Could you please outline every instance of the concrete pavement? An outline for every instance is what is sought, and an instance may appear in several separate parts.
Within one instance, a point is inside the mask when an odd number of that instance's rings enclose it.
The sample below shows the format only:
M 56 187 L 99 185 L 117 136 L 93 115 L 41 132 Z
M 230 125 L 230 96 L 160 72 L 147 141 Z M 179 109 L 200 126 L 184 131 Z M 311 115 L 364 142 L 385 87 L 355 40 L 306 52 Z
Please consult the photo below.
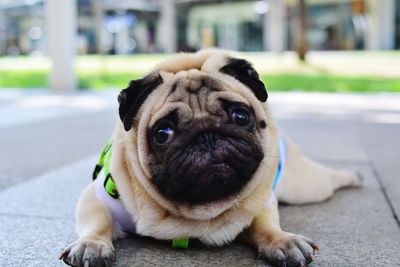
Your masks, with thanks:
M 321 251 L 314 266 L 400 266 L 400 181 L 399 177 L 400 169 L 400 95 L 347 95 L 284 93 L 270 92 L 270 100 L 274 114 L 283 131 L 294 139 L 306 155 L 332 166 L 359 170 L 365 178 L 364 188 L 342 190 L 325 203 L 301 206 L 280 206 L 281 219 L 284 230 L 307 235 L 321 245 Z M 0 91 L 0 163 L 0 266 L 64 266 L 56 258 L 61 250 L 74 239 L 73 229 L 74 225 L 73 213 L 79 193 L 90 180 L 91 173 L 99 152 L 111 133 L 116 115 L 116 92 L 93 93 L 89 92 L 71 96 L 53 96 L 39 91 L 27 93 L 14 93 L 10 91 Z M 116 266 L 266 266 L 263 262 L 256 259 L 256 253 L 251 249 L 237 242 L 221 248 L 207 248 L 196 242 L 192 243 L 189 250 L 172 250 L 170 243 L 134 236 L 116 242 L 117 256 Z

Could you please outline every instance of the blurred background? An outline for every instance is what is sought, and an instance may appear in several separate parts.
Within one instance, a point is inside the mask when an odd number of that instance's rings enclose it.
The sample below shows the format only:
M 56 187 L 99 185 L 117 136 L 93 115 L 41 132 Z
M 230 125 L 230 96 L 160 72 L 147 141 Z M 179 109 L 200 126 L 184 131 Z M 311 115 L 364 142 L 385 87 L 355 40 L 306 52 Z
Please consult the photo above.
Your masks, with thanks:
M 208 47 L 217 47 L 234 50 L 252 63 L 265 83 L 269 93 L 268 101 L 280 130 L 291 137 L 306 156 L 331 166 L 355 170 L 363 174 L 365 183 L 363 189 L 343 191 L 330 200 L 319 205 L 281 208 L 283 229 L 304 234 L 318 241 L 322 249 L 317 263 L 321 266 L 400 266 L 400 193 L 400 4 L 400 0 L 264 0 L 260 1 L 206 0 L 0 0 L 0 266 L 65 266 L 55 258 L 73 240 L 74 210 L 80 192 L 91 180 L 91 174 L 103 147 L 112 134 L 118 115 L 118 94 L 130 81 L 146 74 L 160 61 L 182 51 L 193 51 Z M 188 263 L 201 266 L 207 262 L 214 266 L 261 266 L 252 250 L 238 244 L 221 249 L 197 250 L 193 253 L 183 253 L 158 244 L 132 237 L 126 241 L 116 242 L 118 266 L 177 266 Z
M 327 91 L 332 92 L 363 92 L 400 91 L 400 0 L 269 0 L 255 1 L 213 0 L 0 0 L 0 88 L 50 88 L 58 92 L 67 92 L 82 89 L 124 88 L 129 80 L 137 78 L 149 71 L 156 63 L 167 57 L 166 53 L 193 51 L 207 47 L 217 47 L 239 51 L 253 63 L 271 90 Z

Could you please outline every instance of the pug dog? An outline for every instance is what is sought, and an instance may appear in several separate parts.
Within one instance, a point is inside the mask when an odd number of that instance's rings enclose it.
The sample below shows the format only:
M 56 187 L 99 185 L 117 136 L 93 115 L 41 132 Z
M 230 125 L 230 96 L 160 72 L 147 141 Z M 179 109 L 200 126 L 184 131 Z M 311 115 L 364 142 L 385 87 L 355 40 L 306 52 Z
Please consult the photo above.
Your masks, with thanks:
M 360 185 L 361 179 L 355 172 L 333 169 L 319 164 L 303 156 L 291 140 L 278 131 L 268 106 L 266 89 L 258 74 L 249 62 L 223 50 L 211 49 L 194 53 L 178 55 L 162 63 L 144 78 L 132 81 L 119 95 L 119 115 L 113 136 L 104 150 L 94 174 L 95 180 L 81 193 L 76 212 L 76 230 L 78 239 L 65 249 L 59 257 L 67 264 L 73 266 L 110 266 L 115 258 L 113 240 L 124 237 L 128 232 L 163 240 L 173 240 L 180 244 L 190 239 L 197 239 L 207 245 L 220 246 L 230 242 L 239 236 L 258 251 L 259 256 L 275 266 L 305 266 L 314 260 L 318 246 L 308 238 L 282 230 L 279 223 L 278 200 L 290 204 L 301 204 L 324 201 L 332 196 L 334 191 L 342 187 Z

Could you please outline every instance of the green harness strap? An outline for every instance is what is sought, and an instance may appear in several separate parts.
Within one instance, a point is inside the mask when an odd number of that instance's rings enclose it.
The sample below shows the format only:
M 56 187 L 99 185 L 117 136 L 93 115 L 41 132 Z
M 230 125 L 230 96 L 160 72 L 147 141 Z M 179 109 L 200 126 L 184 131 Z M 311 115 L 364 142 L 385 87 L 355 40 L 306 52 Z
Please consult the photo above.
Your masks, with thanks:
M 93 181 L 97 178 L 101 170 L 104 168 L 104 174 L 106 178 L 104 182 L 104 187 L 106 191 L 109 195 L 115 199 L 119 199 L 119 194 L 115 183 L 111 175 L 110 170 L 111 150 L 112 140 L 110 139 L 105 146 L 102 151 L 98 162 L 94 169 L 93 176 Z M 172 240 L 172 247 L 180 249 L 187 249 L 189 245 L 189 238 L 183 238 L 181 239 L 176 239 Z
M 112 142 L 111 139 L 110 139 L 103 149 L 101 153 L 101 155 L 93 173 L 93 180 L 95 180 L 98 176 L 101 170 L 104 168 L 104 174 L 106 178 L 104 182 L 104 187 L 107 193 L 112 197 L 116 199 L 120 196 L 119 195 L 117 188 L 110 172 L 111 149 Z
M 172 240 L 172 244 L 173 248 L 182 249 L 187 249 L 189 245 L 189 239 L 187 238 L 185 239 L 176 239 Z

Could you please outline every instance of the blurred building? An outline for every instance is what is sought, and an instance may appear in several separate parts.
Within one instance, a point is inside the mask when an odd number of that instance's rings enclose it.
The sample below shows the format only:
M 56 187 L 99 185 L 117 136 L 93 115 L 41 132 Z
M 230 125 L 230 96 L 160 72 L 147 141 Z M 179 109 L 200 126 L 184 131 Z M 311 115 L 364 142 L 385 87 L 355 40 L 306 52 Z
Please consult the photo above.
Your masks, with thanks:
M 126 54 L 149 52 L 161 52 L 186 51 L 213 46 L 242 51 L 276 51 L 293 50 L 296 45 L 298 30 L 298 0 L 265 0 L 259 1 L 209 0 L 76 0 L 78 9 L 77 28 L 77 48 L 79 53 Z M 308 23 L 307 38 L 310 49 L 317 50 L 393 49 L 400 48 L 400 0 L 307 0 L 307 19 Z M 47 50 L 46 0 L 0 0 L 0 55 L 9 54 L 44 54 Z
M 299 16 L 298 0 L 231 1 L 218 1 L 176 0 L 178 27 L 178 47 L 182 50 L 186 48 L 197 49 L 201 47 L 214 46 L 243 51 L 275 51 L 294 50 L 298 36 Z M 400 0 L 306 0 L 307 6 L 307 39 L 310 50 L 355 50 L 360 49 L 383 50 L 400 48 Z
M 0 0 L 0 54 L 6 54 L 13 55 L 29 53 L 41 53 L 46 51 L 45 19 L 44 9 L 44 5 L 43 1 L 29 0 L 24 1 L 12 0 Z

